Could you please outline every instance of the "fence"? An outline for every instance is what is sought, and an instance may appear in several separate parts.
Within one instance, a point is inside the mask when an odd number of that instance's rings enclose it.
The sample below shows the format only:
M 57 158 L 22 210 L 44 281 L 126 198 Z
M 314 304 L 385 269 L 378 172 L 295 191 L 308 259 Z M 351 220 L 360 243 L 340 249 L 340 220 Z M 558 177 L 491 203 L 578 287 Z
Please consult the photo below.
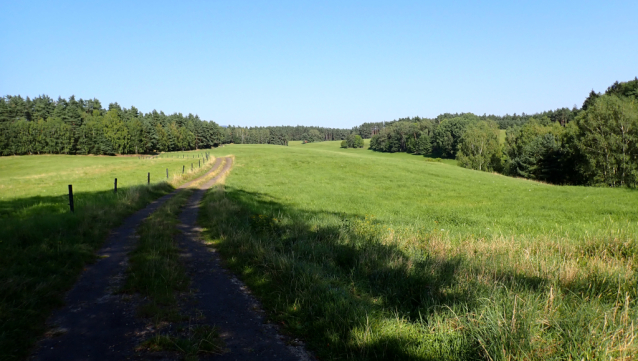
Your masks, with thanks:
M 68 186 L 68 194 L 70 211 L 74 214 L 74 206 L 73 189 L 71 183 Z M 207 163 L 210 159 L 210 154 L 207 152 L 203 153 L 197 153 L 198 163 L 198 168 L 202 168 L 202 159 L 204 159 Z M 162 158 L 161 154 L 154 156 L 138 156 L 138 159 L 142 160 L 145 159 L 151 159 Z M 114 180 L 114 193 L 117 194 L 118 184 L 118 180 L 116 177 Z M 151 173 L 147 171 L 147 185 L 151 186 L 150 185 L 150 179 Z M 166 168 L 166 179 L 169 180 L 169 170 L 170 169 Z M 183 176 L 185 172 L 185 165 L 183 165 L 181 175 Z M 191 163 L 191 172 L 194 171 L 194 163 Z M 165 158 L 171 158 L 171 156 L 165 154 Z M 174 157 L 179 159 L 179 155 L 175 155 Z M 183 155 L 182 159 L 185 159 L 185 155 Z M 195 158 L 195 155 L 192 155 L 193 159 Z

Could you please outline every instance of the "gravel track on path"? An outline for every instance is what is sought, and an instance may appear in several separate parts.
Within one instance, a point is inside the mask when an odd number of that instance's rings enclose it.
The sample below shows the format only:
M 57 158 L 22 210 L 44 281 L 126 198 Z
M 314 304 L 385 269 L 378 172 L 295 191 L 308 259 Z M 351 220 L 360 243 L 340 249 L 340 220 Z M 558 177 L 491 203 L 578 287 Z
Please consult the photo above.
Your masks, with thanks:
M 72 289 L 66 294 L 65 307 L 53 313 L 48 322 L 52 330 L 37 345 L 30 359 L 39 360 L 123 360 L 135 357 L 135 348 L 143 334 L 144 322 L 135 318 L 135 306 L 130 302 L 131 296 L 116 293 L 124 281 L 128 258 L 128 253 L 134 248 L 136 237 L 136 230 L 143 221 L 178 192 L 198 180 L 209 175 L 218 169 L 223 161 L 217 157 L 210 171 L 198 178 L 180 186 L 174 191 L 156 200 L 143 209 L 126 218 L 122 225 L 113 230 L 98 253 L 99 258 L 96 263 L 88 266 Z
M 196 290 L 194 295 L 197 301 L 197 308 L 205 317 L 207 323 L 217 326 L 224 341 L 226 352 L 220 355 L 200 356 L 200 360 L 312 360 L 302 346 L 287 346 L 285 338 L 278 334 L 276 326 L 265 324 L 264 314 L 260 309 L 259 303 L 247 292 L 247 288 L 234 276 L 222 267 L 217 253 L 201 241 L 201 230 L 196 223 L 201 201 L 207 190 L 216 183 L 232 167 L 232 158 L 227 158 L 225 167 L 219 174 L 194 192 L 179 217 L 180 224 L 177 228 L 181 231 L 178 240 L 192 282 L 191 287 Z

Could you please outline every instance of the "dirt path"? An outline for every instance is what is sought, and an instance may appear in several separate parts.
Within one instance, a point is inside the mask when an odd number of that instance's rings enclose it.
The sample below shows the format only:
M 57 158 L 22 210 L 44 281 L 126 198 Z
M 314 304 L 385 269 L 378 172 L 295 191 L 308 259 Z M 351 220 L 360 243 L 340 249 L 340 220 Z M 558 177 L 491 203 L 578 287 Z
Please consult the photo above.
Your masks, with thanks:
M 134 305 L 128 301 L 131 296 L 115 294 L 124 280 L 128 259 L 127 254 L 131 251 L 135 241 L 135 231 L 142 222 L 181 189 L 185 188 L 202 177 L 179 186 L 175 191 L 156 200 L 143 209 L 128 217 L 121 226 L 113 230 L 98 254 L 100 260 L 86 268 L 75 285 L 68 293 L 65 300 L 65 307 L 53 313 L 48 322 L 53 328 L 42 341 L 38 343 L 31 359 L 42 360 L 124 360 L 134 356 L 134 349 L 138 341 L 136 334 L 145 325 L 134 317 Z M 223 161 L 219 157 L 204 177 L 217 170 Z
M 241 282 L 221 267 L 218 255 L 199 240 L 201 230 L 196 224 L 200 203 L 207 189 L 217 182 L 232 165 L 232 158 L 227 158 L 226 167 L 217 176 L 194 192 L 183 211 L 179 216 L 181 233 L 178 240 L 184 255 L 197 300 L 197 309 L 203 313 L 207 321 L 218 327 L 225 344 L 226 352 L 220 355 L 213 355 L 207 358 L 200 357 L 200 359 L 225 360 L 309 360 L 310 358 L 301 347 L 286 346 L 274 326 L 265 324 L 257 302 L 248 294 Z

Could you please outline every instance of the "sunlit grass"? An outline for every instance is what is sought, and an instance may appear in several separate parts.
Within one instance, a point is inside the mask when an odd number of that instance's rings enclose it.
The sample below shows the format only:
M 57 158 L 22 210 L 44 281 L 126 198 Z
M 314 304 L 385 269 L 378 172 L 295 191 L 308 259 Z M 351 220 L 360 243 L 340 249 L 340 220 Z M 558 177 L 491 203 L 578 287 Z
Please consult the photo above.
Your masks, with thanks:
M 198 151 L 164 153 L 157 156 L 91 156 L 57 155 L 19 156 L 0 157 L 0 201 L 36 196 L 50 196 L 65 195 L 67 191 L 67 185 L 72 184 L 75 191 L 80 192 L 93 192 L 113 189 L 114 179 L 118 178 L 118 187 L 126 187 L 146 184 L 149 172 L 151 183 L 155 183 L 170 180 L 174 177 L 191 171 L 191 164 L 195 170 L 199 169 L 199 162 L 205 154 L 204 150 Z M 165 173 L 168 168 L 168 179 Z
M 633 359 L 638 352 L 636 341 L 638 244 L 638 193 L 625 189 L 562 187 L 474 171 L 405 154 L 381 154 L 366 150 L 338 149 L 338 141 L 285 147 L 235 145 L 213 152 L 217 155 L 232 153 L 237 159 L 224 191 L 212 192 L 207 196 L 201 222 L 208 228 L 207 237 L 220 250 L 230 268 L 240 274 L 269 309 L 271 316 L 289 331 L 304 338 L 321 359 L 394 359 L 437 360 L 441 359 L 528 360 Z
M 638 194 L 634 190 L 587 187 L 563 187 L 466 169 L 438 162 L 429 162 L 423 157 L 399 153 L 391 154 L 374 152 L 366 149 L 341 149 L 338 142 L 323 142 L 296 146 L 234 145 L 213 151 L 214 155 L 235 154 L 237 159 L 233 172 L 229 177 L 229 185 L 243 190 L 259 192 L 263 198 L 285 205 L 313 211 L 342 212 L 355 215 L 372 214 L 380 222 L 447 232 L 452 238 L 469 235 L 483 237 L 496 235 L 513 236 L 553 235 L 572 239 L 599 234 L 604 235 L 621 230 L 629 234 L 638 234 Z

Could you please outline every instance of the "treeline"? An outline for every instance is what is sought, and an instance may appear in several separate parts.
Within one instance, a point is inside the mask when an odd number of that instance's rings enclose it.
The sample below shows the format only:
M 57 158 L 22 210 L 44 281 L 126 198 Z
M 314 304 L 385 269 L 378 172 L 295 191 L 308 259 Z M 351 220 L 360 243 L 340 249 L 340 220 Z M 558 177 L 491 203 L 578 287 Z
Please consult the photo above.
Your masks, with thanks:
M 126 109 L 113 102 L 105 110 L 97 99 L 88 100 L 59 98 L 55 101 L 44 95 L 33 99 L 16 96 L 0 97 L 0 155 L 57 153 L 62 154 L 132 154 L 207 148 L 226 143 L 287 145 L 290 140 L 309 142 L 341 140 L 344 147 L 361 147 L 362 139 L 370 139 L 371 150 L 386 152 L 405 152 L 444 158 L 455 158 L 465 167 L 559 184 L 600 184 L 635 187 L 638 181 L 638 78 L 628 82 L 616 82 L 602 94 L 592 91 L 580 108 L 564 108 L 531 115 L 475 115 L 471 113 L 441 114 L 435 118 L 407 117 L 388 122 L 367 122 L 351 129 L 298 126 L 241 127 L 229 126 L 224 128 L 191 114 L 184 116 L 180 113 L 169 115 L 155 111 L 143 114 L 134 107 Z M 506 137 L 502 140 L 502 130 L 506 130 Z
M 469 115 L 476 119 L 483 120 L 489 120 L 495 122 L 500 129 L 507 129 L 511 127 L 523 125 L 533 118 L 547 118 L 554 122 L 564 125 L 573 120 L 580 109 L 575 107 L 571 109 L 567 108 L 557 109 L 531 115 L 523 113 L 520 115 L 515 114 L 511 115 L 507 114 L 503 116 L 491 115 L 476 115 L 469 113 L 446 113 L 438 115 L 436 118 L 431 119 L 416 117 L 412 118 L 408 117 L 386 122 L 367 122 L 353 128 L 352 133 L 361 135 L 365 139 L 369 139 L 373 136 L 380 133 L 384 128 L 391 126 L 396 123 L 405 121 L 412 122 L 420 122 L 426 120 L 436 125 L 447 119 L 462 117 Z
M 224 129 L 224 143 L 247 144 L 264 144 L 287 145 L 288 140 L 299 141 L 303 141 L 306 143 L 333 140 L 342 140 L 352 133 L 352 130 L 346 129 L 330 128 L 307 126 L 301 126 L 278 126 L 256 127 L 243 127 L 229 126 Z
M 405 118 L 383 124 L 373 123 L 370 148 L 377 151 L 392 152 L 405 152 L 447 158 L 456 158 L 461 166 L 484 171 L 496 171 L 505 174 L 559 184 L 625 186 L 636 187 L 638 180 L 638 78 L 622 83 L 616 82 L 603 94 L 591 92 L 581 108 L 563 109 L 531 115 L 498 117 L 490 116 L 477 116 L 471 113 L 459 114 L 444 114 L 434 119 L 418 118 Z M 501 130 L 507 124 L 505 142 L 500 141 Z
M 306 142 L 347 139 L 353 130 L 319 127 L 296 126 L 242 127 L 229 126 L 224 128 L 211 121 L 203 121 L 196 115 L 189 114 L 185 117 L 180 113 L 169 115 L 155 111 L 144 114 L 133 106 L 129 109 L 122 108 L 116 103 L 109 104 L 108 109 L 104 109 L 98 99 L 84 100 L 71 96 L 68 100 L 61 97 L 56 101 L 45 95 L 32 99 L 9 95 L 0 98 L 0 155 L 47 154 L 138 154 L 214 147 L 226 143 L 287 145 L 289 140 L 300 140 Z
M 220 144 L 224 138 L 223 129 L 215 123 L 201 120 L 198 116 L 190 114 L 185 116 L 180 113 L 169 115 L 155 111 L 143 114 L 134 107 L 128 109 L 122 108 L 116 103 L 109 104 L 108 109 L 103 109 L 99 100 L 76 100 L 73 95 L 68 99 L 60 98 L 56 101 L 45 95 L 33 99 L 16 96 L 0 97 L 0 155 L 40 154 L 48 153 L 57 154 L 133 154 L 208 148 Z
M 122 108 L 116 103 L 109 104 L 108 109 L 104 109 L 98 99 L 82 100 L 72 96 L 68 99 L 60 98 L 56 101 L 45 95 L 33 99 L 10 95 L 0 98 L 0 155 L 43 154 L 135 154 L 204 148 L 226 143 L 287 145 L 289 140 L 298 140 L 306 143 L 333 140 L 346 140 L 356 135 L 368 139 L 395 124 L 399 127 L 406 120 L 421 123 L 421 118 L 407 118 L 389 122 L 368 123 L 349 129 L 303 126 L 234 127 L 221 127 L 213 122 L 202 121 L 197 115 L 184 116 L 180 113 L 169 115 L 155 111 L 144 114 L 133 106 L 129 109 Z M 483 116 L 478 118 L 495 120 L 501 127 L 513 124 L 525 124 L 531 116 L 514 114 L 501 117 L 493 116 Z M 573 118 L 571 110 L 563 109 L 546 114 L 551 119 L 567 122 Z M 449 118 L 462 118 L 465 114 L 443 114 L 430 121 L 435 125 Z M 428 152 L 427 144 L 423 141 L 417 146 L 409 142 L 410 150 L 420 153 Z M 394 144 L 386 151 L 405 151 L 405 145 L 398 148 Z
M 285 145 L 288 140 L 301 141 L 306 143 L 323 141 L 340 140 L 346 140 L 351 135 L 359 135 L 364 139 L 370 139 L 374 135 L 378 134 L 385 128 L 404 121 L 419 122 L 426 119 L 418 117 L 406 118 L 385 122 L 367 122 L 349 129 L 331 128 L 308 126 L 282 126 L 248 127 L 229 126 L 224 129 L 223 143 L 248 144 L 270 144 Z M 547 117 L 553 121 L 565 124 L 574 119 L 576 109 L 562 108 L 533 115 L 518 114 L 500 116 L 492 115 L 472 116 L 478 119 L 495 121 L 501 129 L 524 124 L 534 117 Z M 447 113 L 440 115 L 433 119 L 427 119 L 434 124 L 440 124 L 443 120 L 465 116 L 465 114 L 451 114 Z

